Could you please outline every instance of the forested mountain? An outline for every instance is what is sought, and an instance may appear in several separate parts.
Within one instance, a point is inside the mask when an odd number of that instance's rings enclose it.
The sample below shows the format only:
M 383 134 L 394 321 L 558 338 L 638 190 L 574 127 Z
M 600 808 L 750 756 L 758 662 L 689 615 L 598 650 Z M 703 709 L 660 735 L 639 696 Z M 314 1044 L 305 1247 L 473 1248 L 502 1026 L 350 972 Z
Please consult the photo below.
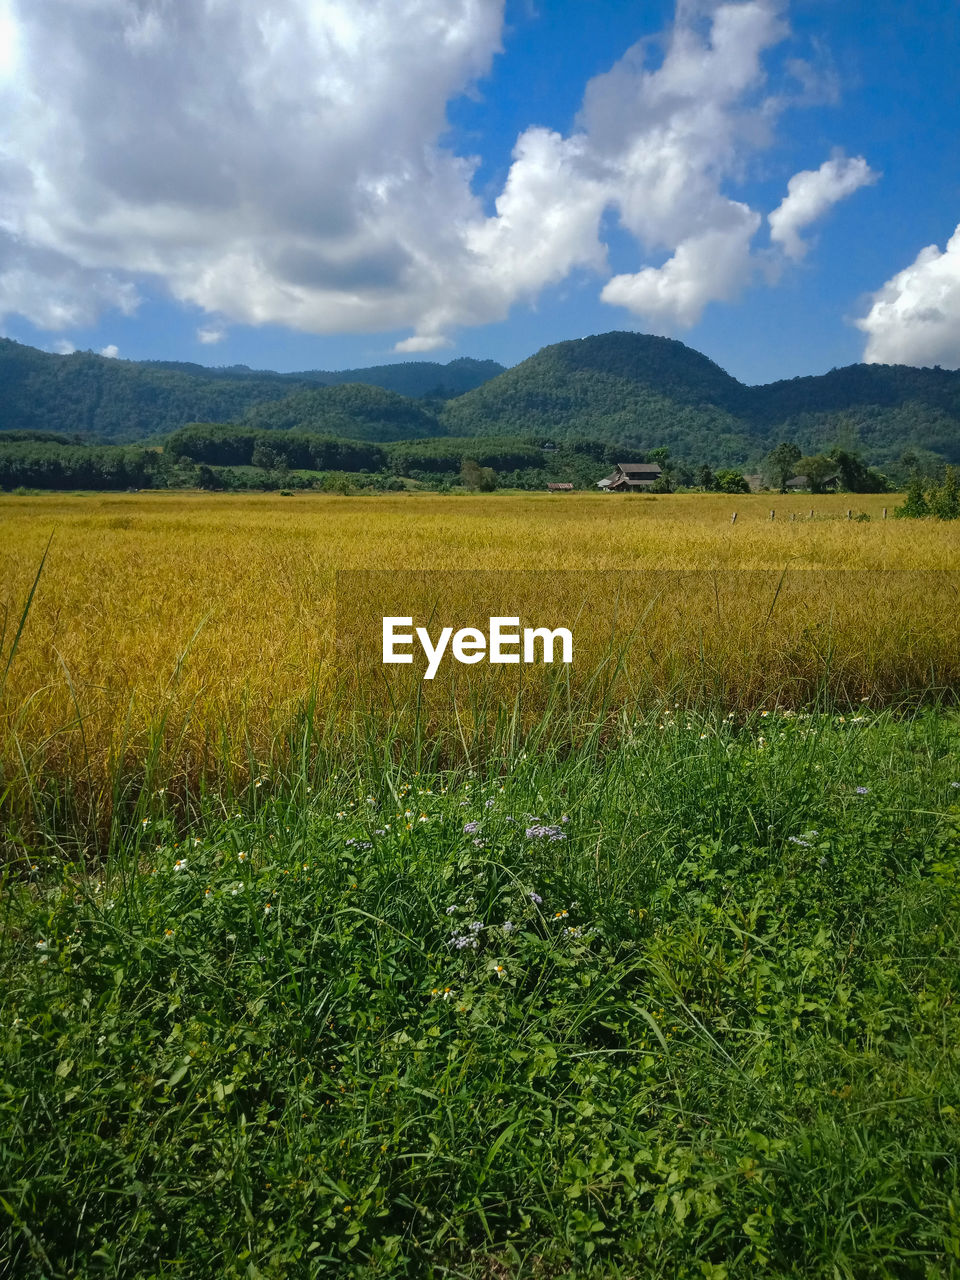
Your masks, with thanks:
M 282 374 L 252 370 L 246 365 L 211 368 L 191 363 L 162 361 L 144 362 L 146 368 L 171 370 L 209 378 L 226 379 L 256 379 L 266 377 L 292 382 L 333 386 L 349 383 L 357 383 L 384 388 L 412 398 L 448 399 L 463 394 L 505 371 L 505 367 L 495 361 L 461 357 L 445 363 L 416 361 L 335 371 L 316 370 Z
M 881 468 L 897 466 L 905 452 L 960 462 L 960 372 L 899 366 L 856 365 L 823 374 L 749 388 L 679 341 L 624 331 L 551 345 L 515 367 L 483 382 L 500 365 L 460 359 L 446 365 L 418 362 L 336 373 L 272 374 L 240 368 L 212 370 L 193 365 L 125 362 L 79 353 L 61 358 L 0 339 L 0 432 L 54 431 L 72 442 L 77 437 L 121 443 L 158 439 L 190 423 L 237 423 L 259 431 L 295 431 L 364 442 L 421 441 L 428 438 L 507 437 L 561 444 L 593 439 L 624 455 L 666 447 L 674 459 L 695 466 L 754 468 L 777 442 L 791 439 L 808 455 L 840 446 Z M 456 398 L 445 398 L 452 388 L 473 381 L 481 384 Z
M 65 356 L 50 354 L 7 339 L 0 339 L 0 431 L 43 431 L 121 443 L 160 437 L 190 421 L 230 421 L 241 417 L 255 405 L 282 399 L 297 390 L 335 384 L 361 382 L 410 395 L 441 398 L 462 393 L 503 370 L 493 361 L 455 360 L 446 365 L 430 362 L 412 362 L 336 373 L 312 372 L 285 374 L 250 370 L 242 366 L 222 369 L 170 362 L 132 362 L 81 352 Z
M 314 432 L 360 440 L 385 441 L 420 438 L 445 433 L 436 414 L 418 401 L 379 387 L 360 384 L 345 384 L 337 386 L 298 391 L 282 400 L 259 405 L 249 410 L 243 420 L 244 424 L 263 430 Z
M 553 345 L 473 391 L 447 403 L 441 416 L 451 436 L 550 432 L 556 441 L 584 436 L 622 442 L 645 450 L 666 446 L 675 457 L 716 466 L 754 464 L 780 439 L 793 439 L 806 454 L 838 445 L 861 452 L 872 464 L 888 465 L 908 450 L 930 450 L 951 461 L 960 461 L 960 372 L 902 366 L 859 365 L 757 387 L 743 385 L 699 353 L 674 340 L 631 333 L 612 333 Z

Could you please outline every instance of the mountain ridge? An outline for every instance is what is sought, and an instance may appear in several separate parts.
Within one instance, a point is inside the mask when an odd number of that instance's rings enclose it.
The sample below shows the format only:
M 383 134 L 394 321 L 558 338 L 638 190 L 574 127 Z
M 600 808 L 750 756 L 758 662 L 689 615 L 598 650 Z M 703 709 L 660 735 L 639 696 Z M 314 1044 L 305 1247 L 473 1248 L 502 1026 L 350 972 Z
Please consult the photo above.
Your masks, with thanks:
M 117 443 L 156 440 L 190 423 L 238 423 L 263 429 L 304 431 L 369 442 L 456 437 L 535 437 L 559 443 L 587 439 L 639 452 L 661 447 L 690 464 L 753 467 L 780 439 L 794 440 L 807 454 L 838 446 L 859 452 L 871 465 L 901 465 L 904 455 L 929 455 L 932 462 L 960 462 L 960 372 L 933 368 L 859 364 L 756 386 L 741 383 L 708 357 L 677 340 L 624 330 L 549 345 L 510 369 L 465 357 L 447 363 L 407 362 L 368 369 L 280 374 L 237 367 L 215 370 L 172 362 L 124 362 L 84 353 L 61 357 L 0 339 L 0 431 L 45 431 Z M 428 384 L 437 376 L 476 382 L 460 395 L 443 395 L 454 387 Z M 423 393 L 415 398 L 383 383 L 405 378 Z

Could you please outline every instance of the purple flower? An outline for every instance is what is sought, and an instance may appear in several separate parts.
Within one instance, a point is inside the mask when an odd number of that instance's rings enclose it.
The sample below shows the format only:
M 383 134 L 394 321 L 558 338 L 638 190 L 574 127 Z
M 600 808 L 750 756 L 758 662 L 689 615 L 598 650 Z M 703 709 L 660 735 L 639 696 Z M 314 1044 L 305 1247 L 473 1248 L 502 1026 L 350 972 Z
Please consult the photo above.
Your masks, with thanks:
M 456 912 L 457 908 L 457 904 L 453 904 L 446 909 L 446 914 L 450 915 Z
M 511 921 L 508 920 L 503 923 L 502 930 L 506 935 L 514 931 L 516 927 Z
M 472 921 L 468 927 L 470 932 L 477 935 L 484 927 L 482 921 Z
M 493 808 L 496 802 L 494 798 L 488 798 L 485 802 L 485 808 Z
M 477 949 L 478 941 L 476 934 L 464 934 L 456 933 L 451 936 L 450 945 L 458 950 L 468 947 L 473 949 Z
M 527 828 L 525 833 L 528 840 L 533 839 L 547 839 L 551 841 L 565 840 L 565 834 L 559 826 L 542 825 L 538 824 Z
M 869 793 L 869 788 L 862 786 L 858 786 L 855 790 L 857 795 L 865 795 Z
M 794 836 L 788 837 L 789 842 L 805 847 L 810 847 L 810 841 Z
M 472 821 L 465 824 L 463 830 L 465 834 L 472 834 L 479 830 L 479 822 L 475 821 Z
M 536 905 L 542 904 L 542 897 L 534 891 L 531 891 L 528 895 L 531 901 Z

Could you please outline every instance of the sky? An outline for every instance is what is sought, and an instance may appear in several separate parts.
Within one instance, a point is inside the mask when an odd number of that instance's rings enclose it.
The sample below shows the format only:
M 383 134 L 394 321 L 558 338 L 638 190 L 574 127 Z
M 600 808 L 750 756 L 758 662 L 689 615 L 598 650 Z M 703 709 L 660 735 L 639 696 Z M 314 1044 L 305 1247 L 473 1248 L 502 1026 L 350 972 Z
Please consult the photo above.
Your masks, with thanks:
M 0 334 L 47 350 L 288 370 L 349 368 L 412 359 L 492 358 L 512 366 L 549 343 L 620 328 L 680 338 L 749 384 L 819 372 L 859 361 L 960 367 L 960 7 L 952 0 L 675 0 L 0 0 Z

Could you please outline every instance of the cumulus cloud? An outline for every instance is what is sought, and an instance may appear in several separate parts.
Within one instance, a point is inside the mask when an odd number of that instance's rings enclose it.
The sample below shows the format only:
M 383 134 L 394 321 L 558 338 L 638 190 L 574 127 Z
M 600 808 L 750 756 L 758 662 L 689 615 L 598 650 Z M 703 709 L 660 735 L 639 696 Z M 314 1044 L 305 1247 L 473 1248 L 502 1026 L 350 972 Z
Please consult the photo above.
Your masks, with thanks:
M 895 275 L 874 294 L 868 313 L 856 323 L 868 336 L 863 360 L 869 363 L 899 363 L 920 366 L 938 365 L 960 369 L 960 229 L 959 225 L 942 252 L 936 244 L 923 248 L 913 263 Z
M 419 353 L 428 352 L 453 345 L 451 339 L 439 334 L 419 334 L 397 342 L 394 347 L 394 351 L 400 353 Z
M 100 350 L 100 354 L 101 356 L 113 359 L 118 358 L 119 354 L 119 348 L 114 344 L 109 344 Z
M 450 141 L 446 105 L 485 76 L 502 45 L 503 0 L 183 0 L 0 0 L 12 38 L 0 71 L 0 316 L 16 312 L 51 330 L 86 324 L 106 308 L 135 309 L 138 282 L 146 281 L 218 318 L 198 331 L 199 341 L 215 343 L 223 322 L 284 325 L 315 333 L 414 330 L 396 349 L 415 353 L 444 346 L 453 327 L 491 322 L 578 270 L 609 276 L 605 227 L 614 216 L 637 246 L 636 270 L 610 279 L 601 296 L 664 330 L 694 324 L 710 301 L 732 299 L 754 273 L 752 242 L 762 217 L 726 189 L 740 182 L 751 152 L 771 142 L 773 126 L 789 95 L 767 91 L 764 54 L 788 35 L 779 0 L 679 0 L 676 21 L 659 43 L 643 41 L 586 87 L 581 113 L 569 135 L 535 126 L 520 133 L 504 187 L 489 215 L 471 185 L 478 161 L 458 154 Z
M 66 339 L 59 339 L 53 343 L 51 349 L 54 353 L 62 355 L 68 355 L 73 354 L 76 350 L 75 345 L 70 341 Z
M 820 218 L 837 202 L 849 196 L 862 187 L 877 182 L 879 175 L 873 171 L 862 156 L 847 158 L 839 154 L 821 164 L 820 169 L 800 171 L 789 180 L 787 195 L 779 206 L 769 216 L 771 240 L 782 248 L 788 257 L 799 261 L 806 253 L 809 246 L 800 236 L 801 231 Z
M 760 224 L 760 215 L 742 205 L 731 207 L 726 225 L 688 236 L 681 241 L 671 258 L 659 268 L 648 267 L 635 274 L 614 276 L 605 286 L 601 295 L 604 301 L 623 306 L 668 330 L 691 327 L 699 320 L 707 303 L 716 300 L 733 300 L 740 292 L 751 275 L 750 243 Z
M 197 338 L 200 343 L 206 345 L 214 345 L 223 341 L 226 336 L 226 330 L 219 326 L 210 326 L 197 328 Z

